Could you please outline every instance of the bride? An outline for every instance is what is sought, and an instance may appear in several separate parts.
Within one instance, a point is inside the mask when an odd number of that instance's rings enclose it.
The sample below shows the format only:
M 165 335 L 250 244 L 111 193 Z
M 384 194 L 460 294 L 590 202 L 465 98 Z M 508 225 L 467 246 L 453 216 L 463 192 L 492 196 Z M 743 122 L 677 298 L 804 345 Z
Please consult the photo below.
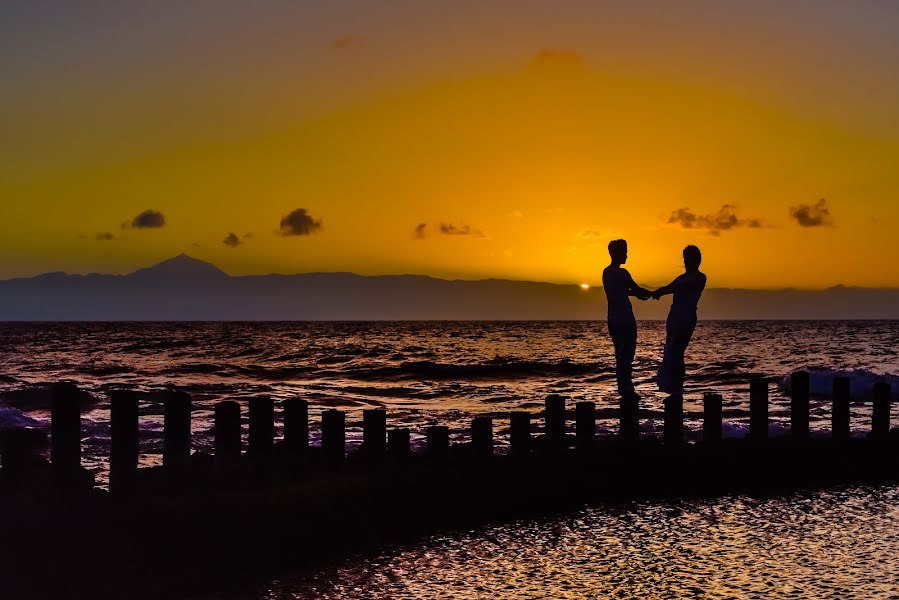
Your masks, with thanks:
M 666 339 L 663 356 L 658 372 L 657 382 L 659 390 L 674 395 L 682 395 L 685 375 L 685 353 L 693 333 L 697 320 L 696 312 L 698 303 L 707 281 L 706 275 L 698 270 L 702 259 L 700 249 L 692 244 L 683 249 L 685 272 L 668 285 L 658 289 L 652 293 L 652 297 L 657 300 L 667 294 L 673 294 L 673 302 L 667 319 L 666 330 Z

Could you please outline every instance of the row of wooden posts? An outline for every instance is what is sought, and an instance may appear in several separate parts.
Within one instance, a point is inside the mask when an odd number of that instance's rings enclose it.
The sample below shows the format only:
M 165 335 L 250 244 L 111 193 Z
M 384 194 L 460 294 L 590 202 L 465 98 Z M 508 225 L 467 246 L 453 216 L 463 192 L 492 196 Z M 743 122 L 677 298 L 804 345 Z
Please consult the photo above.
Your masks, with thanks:
M 122 389 L 110 393 L 111 430 L 110 483 L 114 488 L 118 480 L 131 483 L 138 470 L 139 393 Z M 81 429 L 78 388 L 71 384 L 58 384 L 53 388 L 51 412 L 51 462 L 55 472 L 77 472 L 81 464 Z M 191 397 L 185 392 L 169 392 L 164 402 L 164 436 L 163 467 L 173 469 L 186 465 L 191 455 Z M 405 428 L 387 429 L 387 412 L 383 409 L 363 410 L 361 455 L 372 460 L 385 456 L 401 457 L 410 454 L 410 430 Z M 214 408 L 214 448 L 216 465 L 237 463 L 242 454 L 240 405 L 234 401 L 220 401 Z M 248 459 L 267 462 L 274 453 L 275 404 L 269 397 L 249 399 Z M 287 456 L 301 456 L 309 450 L 309 408 L 306 400 L 291 398 L 280 403 L 283 426 L 283 450 Z M 808 438 L 810 381 L 808 372 L 796 372 L 791 377 L 791 436 L 798 441 Z M 346 414 L 338 410 L 324 410 L 321 414 L 321 455 L 324 459 L 338 461 L 345 457 Z M 750 440 L 765 440 L 768 435 L 768 380 L 755 378 L 750 381 L 749 434 Z M 544 447 L 567 447 L 565 397 L 554 395 L 546 398 L 544 417 Z M 832 435 L 835 440 L 847 440 L 850 433 L 850 380 L 844 376 L 833 379 Z M 596 437 L 596 410 L 594 402 L 577 402 L 575 409 L 574 447 L 581 450 L 592 448 Z M 520 456 L 532 452 L 531 414 L 523 411 L 510 412 L 509 454 Z M 704 397 L 703 442 L 712 444 L 722 439 L 723 410 L 721 394 L 707 393 Z M 890 428 L 890 386 L 881 382 L 873 387 L 872 437 L 886 437 Z M 664 444 L 680 444 L 684 440 L 683 397 L 673 396 L 666 399 L 664 410 Z M 470 456 L 485 457 L 493 454 L 493 419 L 480 415 L 472 420 L 470 432 Z M 621 402 L 619 435 L 623 441 L 636 441 L 639 433 L 639 400 L 623 398 Z M 425 453 L 436 457 L 446 455 L 450 450 L 449 427 L 440 425 L 427 427 Z M 16 458 L 3 454 L 4 470 Z

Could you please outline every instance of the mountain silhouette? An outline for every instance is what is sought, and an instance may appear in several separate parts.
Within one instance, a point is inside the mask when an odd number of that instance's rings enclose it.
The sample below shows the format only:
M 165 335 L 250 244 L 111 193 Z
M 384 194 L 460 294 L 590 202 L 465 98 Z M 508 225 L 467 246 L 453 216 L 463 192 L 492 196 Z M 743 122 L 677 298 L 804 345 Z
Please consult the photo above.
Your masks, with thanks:
M 440 279 L 421 275 L 363 276 L 351 273 L 320 273 L 231 276 L 214 265 L 183 254 L 126 275 L 48 273 L 34 277 L 0 281 L 0 321 L 123 320 L 604 320 L 607 310 L 602 288 L 581 289 L 575 285 L 493 279 L 473 281 Z M 854 288 L 839 286 L 821 291 L 713 289 L 706 290 L 699 308 L 701 319 L 899 319 L 899 289 Z M 665 319 L 668 302 L 634 302 L 635 315 L 642 319 Z
M 182 253 L 177 256 L 163 261 L 155 265 L 137 270 L 129 276 L 135 278 L 168 281 L 178 280 L 193 281 L 221 280 L 229 277 L 226 273 L 211 263 L 199 260 Z

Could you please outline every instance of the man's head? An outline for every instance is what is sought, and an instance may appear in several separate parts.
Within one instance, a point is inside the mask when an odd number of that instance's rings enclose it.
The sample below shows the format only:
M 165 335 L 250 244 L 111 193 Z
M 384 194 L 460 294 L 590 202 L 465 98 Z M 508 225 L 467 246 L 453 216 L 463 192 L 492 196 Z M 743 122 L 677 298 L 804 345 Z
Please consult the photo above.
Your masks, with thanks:
M 627 257 L 627 242 L 622 239 L 617 239 L 612 241 L 608 245 L 608 250 L 613 263 L 622 264 L 626 263 Z
M 696 245 L 689 245 L 684 248 L 683 253 L 684 264 L 686 270 L 695 270 L 699 268 L 702 258 L 700 250 Z

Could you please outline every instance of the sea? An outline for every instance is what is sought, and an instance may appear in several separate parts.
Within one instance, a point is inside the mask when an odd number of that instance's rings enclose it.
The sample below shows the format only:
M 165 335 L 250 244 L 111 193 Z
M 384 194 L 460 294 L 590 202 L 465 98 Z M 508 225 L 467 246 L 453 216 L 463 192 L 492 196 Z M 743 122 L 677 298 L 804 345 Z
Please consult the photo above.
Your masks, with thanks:
M 604 321 L 540 322 L 266 322 L 158 323 L 0 323 L 0 430 L 23 427 L 48 431 L 51 382 L 73 381 L 82 389 L 83 463 L 106 485 L 109 448 L 109 390 L 128 388 L 144 392 L 141 404 L 141 464 L 160 464 L 162 445 L 162 392 L 173 388 L 191 393 L 193 400 L 193 448 L 211 452 L 213 406 L 217 401 L 300 397 L 309 400 L 312 444 L 318 443 L 320 410 L 338 408 L 347 412 L 349 447 L 360 443 L 362 409 L 386 407 L 390 426 L 411 427 L 413 447 L 421 445 L 427 425 L 449 425 L 453 441 L 464 441 L 472 416 L 493 416 L 498 452 L 506 450 L 508 413 L 513 410 L 533 411 L 536 434 L 545 396 L 560 393 L 571 405 L 584 399 L 597 403 L 599 435 L 614 435 L 618 416 L 613 350 Z M 411 545 L 310 572 L 301 570 L 260 588 L 249 597 L 279 598 L 600 597 L 899 597 L 899 492 L 895 486 L 863 486 L 770 498 L 728 497 L 713 500 L 647 501 L 615 506 L 595 506 L 554 518 L 498 524 L 474 530 L 441 534 Z M 811 372 L 811 435 L 827 435 L 830 425 L 830 385 L 836 375 L 851 377 L 853 435 L 864 436 L 869 428 L 873 383 L 884 380 L 899 391 L 899 321 L 700 321 L 688 350 L 685 413 L 687 439 L 700 437 L 703 392 L 717 392 L 724 396 L 725 436 L 742 437 L 748 432 L 749 378 L 762 375 L 770 380 L 771 436 L 789 434 L 789 375 L 798 369 Z M 641 321 L 633 374 L 641 402 L 641 434 L 662 436 L 663 397 L 654 384 L 665 335 L 664 321 Z M 893 409 L 892 427 L 899 427 L 899 410 Z

